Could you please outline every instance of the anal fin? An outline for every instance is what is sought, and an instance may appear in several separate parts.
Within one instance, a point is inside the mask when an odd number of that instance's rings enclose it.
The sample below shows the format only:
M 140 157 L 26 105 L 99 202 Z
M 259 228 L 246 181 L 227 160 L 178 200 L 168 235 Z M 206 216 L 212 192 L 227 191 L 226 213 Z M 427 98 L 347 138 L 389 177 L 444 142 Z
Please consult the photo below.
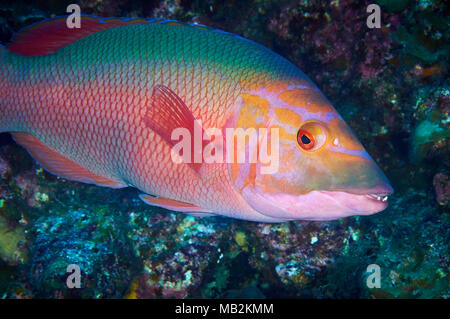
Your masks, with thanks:
M 13 132 L 12 135 L 15 141 L 22 146 L 27 149 L 31 156 L 35 159 L 47 170 L 52 173 L 70 180 L 94 184 L 107 187 L 118 188 L 127 187 L 127 185 L 95 174 L 84 168 L 78 164 L 70 160 L 48 147 L 37 138 L 25 132 Z
M 169 210 L 181 212 L 194 216 L 217 216 L 209 210 L 187 203 L 160 197 L 156 197 L 149 195 L 141 194 L 139 197 L 146 203 L 150 205 L 164 208 Z

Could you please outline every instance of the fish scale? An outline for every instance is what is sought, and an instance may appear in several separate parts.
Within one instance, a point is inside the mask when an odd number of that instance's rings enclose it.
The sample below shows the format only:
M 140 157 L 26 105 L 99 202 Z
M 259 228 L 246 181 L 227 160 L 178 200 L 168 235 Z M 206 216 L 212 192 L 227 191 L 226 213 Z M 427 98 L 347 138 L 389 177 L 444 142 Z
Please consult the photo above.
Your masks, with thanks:
M 111 29 L 90 36 L 59 50 L 56 54 L 27 58 L 16 55 L 7 55 L 6 63 L 13 66 L 8 73 L 8 95 L 2 99 L 8 110 L 2 118 L 9 122 L 1 124 L 2 130 L 14 131 L 19 130 L 31 133 L 52 149 L 84 166 L 96 174 L 122 182 L 129 183 L 150 193 L 190 202 L 193 197 L 203 197 L 201 190 L 205 187 L 191 181 L 197 180 L 186 166 L 178 165 L 175 173 L 177 180 L 164 174 L 172 164 L 167 147 L 152 147 L 163 144 L 158 137 L 143 126 L 138 115 L 148 104 L 147 95 L 155 83 L 165 84 L 177 93 L 191 108 L 196 118 L 202 119 L 205 125 L 212 127 L 222 127 L 227 111 L 239 94 L 236 85 L 240 82 L 234 69 L 219 68 L 222 62 L 232 63 L 246 54 L 241 50 L 235 51 L 235 56 L 229 55 L 213 66 L 208 63 L 209 56 L 199 65 L 194 64 L 196 60 L 202 60 L 202 51 L 216 56 L 222 47 L 239 44 L 229 35 L 200 30 L 192 33 L 190 28 L 161 25 L 138 25 Z M 223 74 L 220 79 L 222 95 L 215 94 L 217 77 L 215 73 Z M 137 137 L 150 142 L 138 148 Z M 152 60 L 143 65 L 139 56 L 148 56 Z M 111 147 L 111 136 L 117 142 L 117 146 Z M 137 42 L 141 44 L 139 50 L 132 49 Z M 22 114 L 19 125 L 17 115 L 19 109 Z M 119 133 L 119 128 L 127 132 L 123 137 Z M 186 65 L 180 68 L 180 56 Z M 248 76 L 243 68 L 240 77 Z M 50 121 L 47 117 L 51 114 L 55 120 Z M 75 79 L 80 82 L 68 86 Z M 136 84 L 136 78 L 145 81 Z M 137 69 L 142 76 L 134 75 Z M 154 176 L 150 182 L 147 176 Z M 146 158 L 144 163 L 138 158 Z M 210 68 L 207 72 L 204 64 Z M 229 193 L 232 188 L 224 190 Z M 38 91 L 40 98 L 36 99 Z
M 34 26 L 20 34 L 8 47 L 11 53 L 0 47 L 0 71 L 3 75 L 0 81 L 0 131 L 22 132 L 13 134 L 17 141 L 29 149 L 31 154 L 43 158 L 56 167 L 51 158 L 62 156 L 71 162 L 71 170 L 58 166 L 58 174 L 77 180 L 115 187 L 134 186 L 146 193 L 175 201 L 192 205 L 182 208 L 188 211 L 213 212 L 232 217 L 271 222 L 294 219 L 263 214 L 251 205 L 230 176 L 230 171 L 238 170 L 241 182 L 251 177 L 247 166 L 219 163 L 204 165 L 198 170 L 188 163 L 174 164 L 170 156 L 172 147 L 169 142 L 145 121 L 151 106 L 158 106 L 153 95 L 159 85 L 182 101 L 180 105 L 170 106 L 186 109 L 207 128 L 211 127 L 223 129 L 240 122 L 240 118 L 247 112 L 243 97 L 243 92 L 251 92 L 249 100 L 263 92 L 280 92 L 293 85 L 295 90 L 302 89 L 303 82 L 318 102 L 324 101 L 317 89 L 301 71 L 288 61 L 258 44 L 224 32 L 175 22 L 111 19 L 106 20 L 84 17 L 81 24 L 87 28 L 72 32 L 72 37 L 82 36 L 53 50 L 32 42 L 33 38 L 55 36 L 54 41 L 66 41 L 64 19 L 57 19 Z M 325 102 L 324 114 L 336 111 Z M 265 93 L 259 96 L 263 101 L 271 101 Z M 267 114 L 261 114 L 258 120 L 265 119 L 268 124 Z M 147 202 L 155 201 L 150 197 L 144 197 Z M 275 105 L 269 103 L 273 115 Z M 252 112 L 262 112 L 257 106 Z M 51 47 L 56 44 L 46 39 Z M 33 143 L 40 144 L 34 151 Z M 149 122 L 153 125 L 167 125 Z

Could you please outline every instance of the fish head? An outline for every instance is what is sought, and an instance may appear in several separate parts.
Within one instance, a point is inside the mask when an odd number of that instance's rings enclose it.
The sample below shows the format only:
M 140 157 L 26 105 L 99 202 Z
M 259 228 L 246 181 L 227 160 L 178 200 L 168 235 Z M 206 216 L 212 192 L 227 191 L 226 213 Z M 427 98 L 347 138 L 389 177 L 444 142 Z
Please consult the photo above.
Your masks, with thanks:
M 387 198 L 393 191 L 386 177 L 358 140 L 346 123 L 320 91 L 309 80 L 293 85 L 282 84 L 272 88 L 260 88 L 243 93 L 243 102 L 236 123 L 237 127 L 267 128 L 267 139 L 259 137 L 257 150 L 259 159 L 255 163 L 229 164 L 232 179 L 246 201 L 254 209 L 264 215 L 285 220 L 330 220 L 353 215 L 369 215 L 382 211 L 388 206 Z M 264 151 L 272 161 L 261 160 Z

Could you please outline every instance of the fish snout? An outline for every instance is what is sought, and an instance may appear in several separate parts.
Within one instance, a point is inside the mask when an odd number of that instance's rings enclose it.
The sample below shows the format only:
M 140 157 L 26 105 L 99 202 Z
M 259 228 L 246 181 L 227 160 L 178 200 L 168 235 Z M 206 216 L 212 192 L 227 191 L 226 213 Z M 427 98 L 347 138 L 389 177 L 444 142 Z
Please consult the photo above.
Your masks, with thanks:
M 337 187 L 330 190 L 335 191 L 343 191 L 351 194 L 362 195 L 366 195 L 375 199 L 383 201 L 387 201 L 387 199 L 394 191 L 387 178 L 383 172 L 373 160 L 370 160 L 368 164 L 361 167 L 356 167 L 352 173 L 352 179 L 342 187 Z

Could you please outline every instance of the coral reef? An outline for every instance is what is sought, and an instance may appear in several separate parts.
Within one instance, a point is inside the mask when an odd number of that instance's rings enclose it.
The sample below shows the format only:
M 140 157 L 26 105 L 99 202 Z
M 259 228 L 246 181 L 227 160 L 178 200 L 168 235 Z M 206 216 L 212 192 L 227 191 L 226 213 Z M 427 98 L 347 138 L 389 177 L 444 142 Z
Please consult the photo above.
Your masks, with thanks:
M 23 227 L 19 226 L 13 228 L 9 225 L 5 219 L 0 217 L 0 259 L 10 265 L 16 265 L 25 261 L 27 252 L 26 248 L 24 247 L 26 242 L 25 235 Z
M 390 200 L 390 207 L 382 213 L 368 217 L 354 217 L 332 222 L 295 222 L 273 225 L 214 218 L 196 218 L 149 207 L 142 203 L 133 189 L 113 190 L 66 181 L 45 172 L 5 134 L 0 135 L 0 296 L 7 298 L 65 297 L 189 298 L 193 297 L 264 298 L 449 298 L 449 170 L 450 101 L 448 75 L 449 33 L 445 1 L 376 0 L 381 7 L 381 29 L 368 29 L 366 8 L 370 1 L 289 1 L 157 1 L 73 0 L 56 1 L 44 0 L 26 5 L 21 0 L 0 5 L 0 41 L 6 43 L 13 32 L 40 19 L 62 14 L 69 3 L 79 3 L 84 13 L 104 16 L 161 17 L 205 24 L 241 35 L 269 47 L 298 65 L 315 82 L 334 105 L 390 179 L 396 192 Z M 366 285 L 366 267 L 375 263 L 381 267 L 381 289 L 369 289 Z M 67 264 L 78 264 L 81 270 L 82 289 L 67 289 Z
M 439 173 L 434 176 L 433 180 L 433 184 L 435 188 L 436 196 L 436 200 L 438 204 L 444 206 L 448 206 L 450 198 L 450 182 L 448 176 L 442 173 Z

